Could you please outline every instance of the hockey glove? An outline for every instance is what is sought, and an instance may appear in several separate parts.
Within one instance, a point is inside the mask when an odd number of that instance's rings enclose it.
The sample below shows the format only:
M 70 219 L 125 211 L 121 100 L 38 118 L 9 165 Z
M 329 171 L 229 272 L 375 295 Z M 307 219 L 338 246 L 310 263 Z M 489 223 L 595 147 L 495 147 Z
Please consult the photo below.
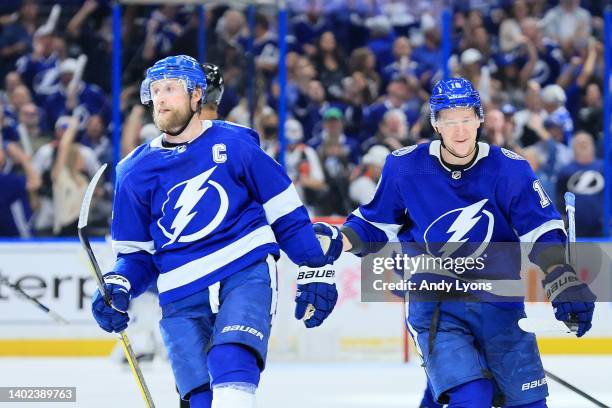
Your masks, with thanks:
M 120 275 L 111 274 L 104 277 L 105 285 L 107 291 L 111 298 L 111 302 L 112 306 L 106 304 L 104 299 L 98 288 L 92 299 L 92 312 L 95 319 L 99 326 L 104 330 L 110 333 L 115 332 L 119 333 L 127 328 L 129 319 L 127 312 L 130 300 L 130 284 L 128 280 Z
M 564 322 L 572 331 L 576 331 L 576 337 L 582 337 L 592 326 L 591 322 L 593 317 L 594 305 L 596 298 L 587 285 L 580 281 L 573 268 L 569 265 L 560 265 L 555 268 L 549 273 L 545 277 L 542 282 L 546 294 L 551 302 L 555 312 L 556 319 Z
M 320 326 L 332 311 L 337 301 L 338 295 L 334 281 L 335 273 L 334 267 L 330 264 L 320 268 L 313 268 L 301 266 L 298 273 L 297 286 L 295 316 L 297 320 L 303 320 L 306 327 L 309 328 Z
M 340 257 L 343 247 L 343 235 L 338 227 L 322 222 L 316 222 L 313 226 L 314 231 L 321 245 L 324 254 L 326 258 L 326 263 L 331 265 Z

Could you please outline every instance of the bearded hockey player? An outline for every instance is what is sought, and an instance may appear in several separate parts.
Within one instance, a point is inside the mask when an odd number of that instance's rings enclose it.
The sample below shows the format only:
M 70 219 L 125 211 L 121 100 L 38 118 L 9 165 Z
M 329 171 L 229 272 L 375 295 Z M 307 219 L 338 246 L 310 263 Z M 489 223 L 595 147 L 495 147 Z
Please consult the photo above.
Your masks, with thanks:
M 191 57 L 181 55 L 164 58 L 148 69 L 141 87 L 141 102 L 152 109 L 154 122 L 162 134 L 151 142 L 137 148 L 118 165 L 111 232 L 117 259 L 113 271 L 104 276 L 107 289 L 112 296 L 112 307 L 105 304 L 98 291 L 92 301 L 93 315 L 103 330 L 119 332 L 126 328 L 129 318 L 126 312 L 131 298 L 141 295 L 153 282 L 157 285 L 162 313 L 160 328 L 180 394 L 194 408 L 252 408 L 255 403 L 255 392 L 265 363 L 272 318 L 276 307 L 276 261 L 281 248 L 300 269 L 295 315 L 309 327 L 319 326 L 334 308 L 337 297 L 331 265 L 340 254 L 342 244 L 339 229 L 323 224 L 313 226 L 291 182 L 280 166 L 259 148 L 257 134 L 251 129 L 216 120 L 199 120 L 200 109 L 206 98 L 206 76 L 201 66 Z M 328 237 L 325 253 L 315 235 L 315 231 Z

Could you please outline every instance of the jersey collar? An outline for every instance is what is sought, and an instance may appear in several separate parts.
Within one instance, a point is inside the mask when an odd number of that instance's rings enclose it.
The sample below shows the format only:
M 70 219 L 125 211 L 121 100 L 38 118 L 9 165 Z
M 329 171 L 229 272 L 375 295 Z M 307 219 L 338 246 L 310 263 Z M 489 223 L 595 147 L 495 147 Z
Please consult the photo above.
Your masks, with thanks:
M 159 148 L 164 149 L 171 150 L 175 148 L 181 144 L 177 144 L 177 146 L 175 146 L 167 147 L 162 144 L 164 134 L 162 132 L 162 134 L 154 139 L 150 142 L 150 147 L 155 148 Z M 186 144 L 188 144 L 196 140 L 205 132 L 212 126 L 212 121 L 208 120 L 205 120 L 201 121 L 202 125 L 202 133 L 197 137 L 193 139 L 189 142 Z
M 440 140 L 435 140 L 430 143 L 429 150 L 429 154 L 436 157 L 441 166 L 446 170 L 452 172 L 443 162 L 440 155 L 441 149 L 441 144 Z M 476 157 L 471 166 L 463 170 L 464 171 L 468 170 L 475 166 L 480 160 L 488 156 L 491 147 L 487 144 L 482 142 L 478 142 L 478 152 Z

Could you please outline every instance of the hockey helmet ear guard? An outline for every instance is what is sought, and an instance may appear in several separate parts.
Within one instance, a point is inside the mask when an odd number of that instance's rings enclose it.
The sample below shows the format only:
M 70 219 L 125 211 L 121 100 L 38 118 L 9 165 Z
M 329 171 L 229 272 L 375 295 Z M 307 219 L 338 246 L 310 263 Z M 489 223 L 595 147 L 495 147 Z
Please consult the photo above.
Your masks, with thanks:
M 166 57 L 158 61 L 150 68 L 146 72 L 146 76 L 141 85 L 140 94 L 141 103 L 148 106 L 152 101 L 150 86 L 153 82 L 164 79 L 178 79 L 184 83 L 188 94 L 192 95 L 197 86 L 201 88 L 202 92 L 201 102 L 205 99 L 207 83 L 206 77 L 200 65 L 194 58 L 184 55 Z
M 201 65 L 201 66 L 206 78 L 207 85 L 204 99 L 202 103 L 213 103 L 219 106 L 224 90 L 224 82 L 219 68 L 217 65 L 210 63 L 205 63 Z
M 443 110 L 463 107 L 470 108 L 474 108 L 479 118 L 480 122 L 484 122 L 484 115 L 479 94 L 474 88 L 472 84 L 469 80 L 462 78 L 452 78 L 439 81 L 434 87 L 429 101 L 430 109 L 430 119 L 433 126 L 436 126 L 438 113 Z

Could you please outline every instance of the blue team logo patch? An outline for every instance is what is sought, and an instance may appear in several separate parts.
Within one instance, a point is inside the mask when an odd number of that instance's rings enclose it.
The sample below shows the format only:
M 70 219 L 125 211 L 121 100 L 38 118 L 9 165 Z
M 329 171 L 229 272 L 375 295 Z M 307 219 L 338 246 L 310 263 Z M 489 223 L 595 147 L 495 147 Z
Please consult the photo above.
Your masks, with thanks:
M 157 221 L 157 225 L 168 240 L 162 247 L 178 242 L 192 242 L 204 238 L 219 226 L 227 214 L 229 206 L 228 195 L 221 185 L 209 178 L 218 166 L 216 166 L 188 180 L 178 183 L 168 191 L 167 197 L 162 206 L 162 217 Z
M 516 153 L 507 149 L 503 148 L 501 148 L 502 153 L 507 157 L 516 160 L 525 160 L 523 157 Z
M 568 180 L 567 185 L 568 190 L 577 194 L 584 195 L 593 195 L 598 194 L 603 190 L 605 183 L 603 175 L 598 170 L 586 170 L 582 171 L 579 171 L 573 174 Z
M 426 230 L 424 236 L 427 251 L 431 256 L 444 258 L 455 257 L 465 257 L 476 258 L 482 255 L 491 239 L 494 226 L 494 217 L 492 213 L 483 208 L 489 199 L 484 199 L 466 207 L 450 210 L 433 221 Z

